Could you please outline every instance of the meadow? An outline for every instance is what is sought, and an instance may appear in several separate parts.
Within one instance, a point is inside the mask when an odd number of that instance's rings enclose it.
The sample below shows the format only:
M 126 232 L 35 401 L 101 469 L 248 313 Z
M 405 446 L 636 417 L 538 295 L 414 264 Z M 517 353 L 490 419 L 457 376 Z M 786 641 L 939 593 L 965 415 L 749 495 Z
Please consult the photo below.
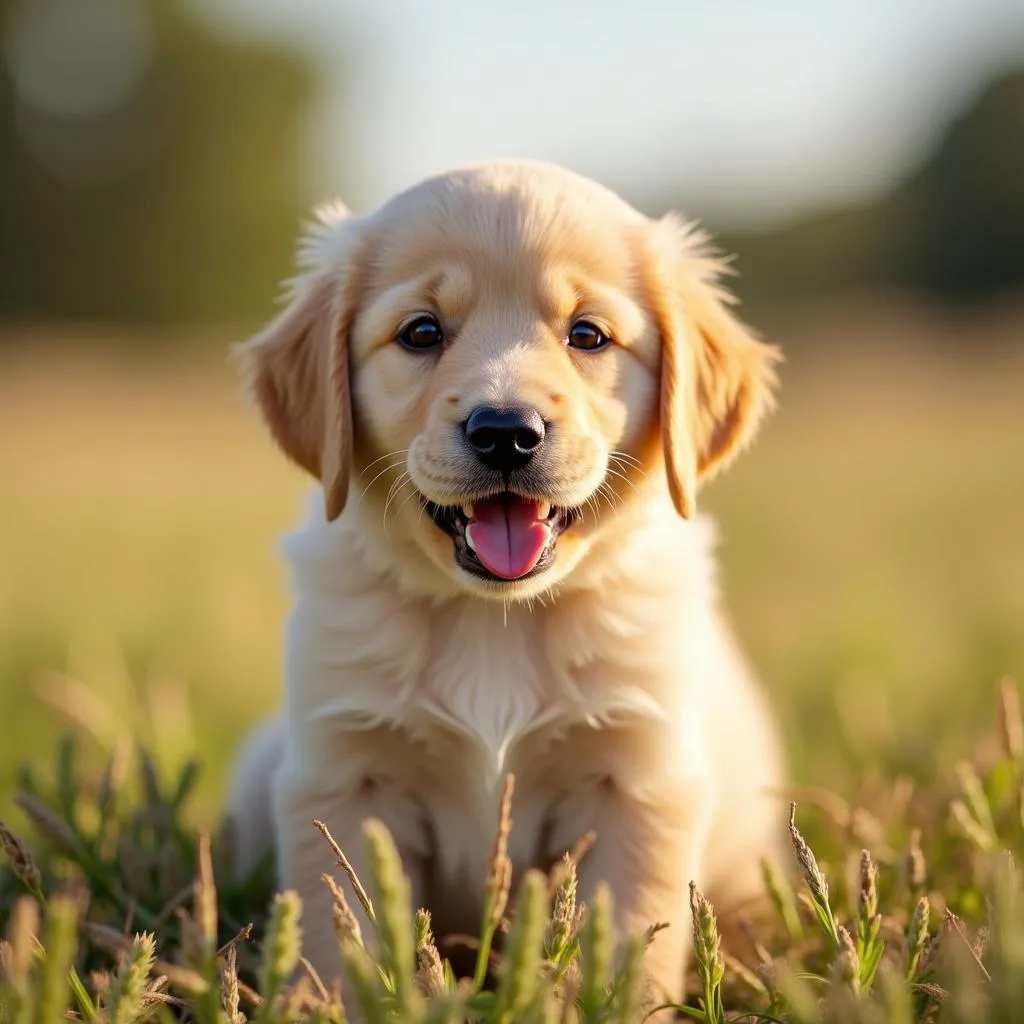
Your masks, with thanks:
M 712 911 L 694 894 L 697 1019 L 722 1022 L 723 962 L 727 1006 L 737 985 L 762 1009 L 758 1020 L 930 1021 L 945 998 L 964 1012 L 980 1006 L 965 949 L 981 967 L 994 1017 L 1024 996 L 1024 915 L 1012 866 L 989 859 L 998 848 L 1020 849 L 1024 831 L 1024 743 L 1006 678 L 1024 674 L 1024 311 L 1007 308 L 958 320 L 890 302 L 860 300 L 782 316 L 768 330 L 789 349 L 780 408 L 749 455 L 705 491 L 703 507 L 720 522 L 723 588 L 737 628 L 783 719 L 798 801 L 819 815 L 811 835 L 832 875 L 832 906 L 812 854 L 793 836 L 801 897 L 776 878 L 776 931 L 754 975 L 718 950 Z M 185 998 L 196 1021 L 237 1021 L 238 985 L 259 1020 L 295 1019 L 284 984 L 297 956 L 294 902 L 275 902 L 263 951 L 244 942 L 229 946 L 213 953 L 247 919 L 262 928 L 267 889 L 213 891 L 210 859 L 194 830 L 215 824 L 228 758 L 242 731 L 276 702 L 287 581 L 273 545 L 292 522 L 309 483 L 276 453 L 241 396 L 219 342 L 210 339 L 175 350 L 77 348 L 50 332 L 3 350 L 0 363 L 0 816 L 32 834 L 13 790 L 27 782 L 37 795 L 32 825 L 41 838 L 42 884 L 9 834 L 0 835 L 16 871 L 0 874 L 0 920 L 8 916 L 12 945 L 0 948 L 0 1009 L 24 1021 L 62 990 L 87 1020 L 143 1020 Z M 565 877 L 551 906 L 535 877 L 519 893 L 506 955 L 522 962 L 499 970 L 498 995 L 451 986 L 421 919 L 414 932 L 385 839 L 377 834 L 378 972 L 347 937 L 342 943 L 356 977 L 362 971 L 370 1020 L 550 1020 L 575 998 L 578 1020 L 633 1021 L 639 991 L 634 960 L 607 967 L 608 903 L 570 914 Z M 91 974 L 86 992 L 70 965 L 80 898 L 50 896 L 47 948 L 32 990 L 25 959 L 35 904 L 12 902 L 23 882 L 52 891 L 75 865 L 88 882 L 93 903 L 77 965 L 102 968 L 121 949 L 120 972 Z M 83 780 L 128 735 L 152 752 L 129 804 L 109 803 L 109 785 Z M 928 943 L 987 921 L 989 931 L 967 941 L 938 986 Z M 156 911 L 197 871 L 192 919 Z M 118 937 L 126 909 L 136 927 L 154 926 L 164 959 L 153 969 L 150 942 Z M 915 875 L 911 818 L 926 825 L 929 864 Z M 70 725 L 81 738 L 80 761 L 53 755 L 57 738 Z M 308 1020 L 339 1020 L 322 991 Z M 1003 678 L 1002 747 L 995 741 L 996 692 Z M 509 1010 L 534 977 L 529 1014 Z M 430 1009 L 413 991 L 427 986 Z
M 870 767 L 931 773 L 945 746 L 958 750 L 988 717 L 996 681 L 1006 673 L 1024 674 L 1024 346 L 1024 315 L 1010 308 L 957 324 L 915 308 L 853 301 L 778 319 L 767 331 L 789 348 L 779 409 L 751 451 L 704 491 L 703 508 L 720 521 L 723 587 L 734 621 L 784 720 L 797 780 L 844 787 Z M 0 811 L 6 808 L 17 761 L 49 750 L 68 713 L 83 717 L 104 746 L 123 728 L 151 739 L 170 768 L 192 753 L 202 760 L 201 806 L 215 809 L 229 752 L 244 728 L 274 705 L 279 689 L 281 626 L 287 610 L 287 581 L 274 545 L 294 521 L 309 484 L 273 448 L 240 392 L 218 339 L 175 351 L 75 349 L 48 333 L 0 357 Z

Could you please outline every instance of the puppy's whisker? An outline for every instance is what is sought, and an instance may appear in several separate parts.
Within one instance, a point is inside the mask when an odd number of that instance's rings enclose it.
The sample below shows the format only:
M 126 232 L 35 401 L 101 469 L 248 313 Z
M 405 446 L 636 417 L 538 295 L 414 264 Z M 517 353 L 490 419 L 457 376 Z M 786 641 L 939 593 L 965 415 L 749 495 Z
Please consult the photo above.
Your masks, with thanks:
M 412 500 L 417 497 L 418 493 L 415 487 L 413 487 L 410 493 L 396 510 L 395 515 L 396 519 L 400 515 L 402 511 L 408 504 Z M 422 503 L 421 503 L 418 509 L 418 514 L 421 518 L 425 513 Z M 411 482 L 411 480 L 405 482 L 407 483 Z
M 409 500 L 417 494 L 416 488 L 412 483 L 411 475 L 406 471 L 395 483 L 392 488 L 386 501 L 384 513 L 386 515 L 390 507 L 393 515 Z M 396 509 L 394 503 L 406 488 L 410 488 L 410 492 L 406 497 L 401 506 Z
M 376 465 L 388 459 L 407 455 L 411 449 L 404 449 L 389 452 L 379 457 L 371 462 L 363 468 L 359 475 L 361 477 Z
M 646 478 L 648 474 L 645 471 L 642 464 L 638 458 L 626 452 L 615 450 L 609 453 L 609 459 L 617 463 L 627 465 L 641 475 Z
M 409 471 L 404 471 L 393 481 L 389 489 L 386 500 L 386 507 L 394 497 L 399 489 L 406 481 L 410 476 Z
M 628 476 L 630 473 L 634 473 L 641 477 L 645 481 L 649 479 L 648 474 L 638 465 L 631 463 L 626 463 L 616 456 L 609 456 L 609 463 L 610 467 L 615 467 L 623 472 Z
M 390 489 L 386 499 L 382 517 L 383 526 L 385 531 L 387 530 L 388 514 L 389 509 L 393 501 L 405 486 L 411 482 L 411 476 L 406 470 L 395 482 Z
M 604 498 L 608 505 L 609 511 L 614 510 L 616 504 L 621 501 L 621 495 L 618 494 L 608 480 L 604 480 L 599 488 L 599 492 Z
M 633 454 L 623 449 L 612 449 L 611 454 L 624 460 L 632 462 L 639 466 L 641 462 L 639 458 Z
M 608 466 L 607 474 L 621 480 L 633 489 L 637 494 L 641 493 L 635 482 L 628 478 L 630 477 Z
M 614 509 L 614 503 L 611 496 L 613 492 L 610 492 L 606 483 L 602 483 L 597 492 L 600 498 L 603 498 L 610 512 Z
M 365 498 L 366 494 L 373 485 L 382 477 L 405 464 L 405 459 L 403 458 L 386 467 L 378 473 L 373 478 L 362 491 L 360 497 Z
M 626 464 L 615 458 L 609 458 L 607 470 L 610 473 L 614 473 L 618 474 L 639 492 L 636 482 L 633 478 L 634 475 L 638 476 L 646 483 L 650 478 L 641 469 L 630 464 Z
M 387 527 L 388 513 L 393 501 L 403 486 L 407 474 L 404 473 L 392 483 L 385 499 L 385 503 L 382 515 L 382 520 L 385 530 Z

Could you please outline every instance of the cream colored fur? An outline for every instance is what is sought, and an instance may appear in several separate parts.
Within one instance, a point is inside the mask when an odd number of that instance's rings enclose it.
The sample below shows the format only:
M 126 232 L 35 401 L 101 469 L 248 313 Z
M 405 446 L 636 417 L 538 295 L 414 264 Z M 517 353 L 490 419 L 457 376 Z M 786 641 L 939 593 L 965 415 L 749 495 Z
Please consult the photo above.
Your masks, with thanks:
M 703 240 L 671 219 L 650 221 L 593 182 L 542 164 L 503 163 L 463 169 L 419 185 L 364 218 L 329 210 L 311 235 L 285 311 L 241 354 L 254 393 L 277 443 L 323 483 L 284 549 L 294 578 L 295 604 L 287 632 L 283 712 L 256 732 L 237 763 L 230 804 L 238 832 L 241 872 L 276 842 L 281 885 L 297 888 L 305 901 L 306 952 L 323 974 L 337 973 L 329 896 L 319 878 L 334 862 L 311 820 L 323 817 L 359 871 L 362 865 L 361 823 L 370 815 L 384 820 L 396 838 L 417 904 L 431 908 L 438 931 L 475 929 L 503 774 L 516 774 L 511 853 L 517 870 L 548 864 L 592 828 L 599 839 L 580 870 L 583 899 L 603 880 L 611 884 L 620 925 L 631 933 L 667 921 L 646 959 L 653 981 L 669 998 L 681 998 L 689 931 L 688 882 L 697 880 L 725 916 L 760 893 L 758 858 L 775 852 L 781 808 L 763 791 L 783 780 L 773 721 L 718 609 L 711 524 L 694 513 L 698 485 L 750 439 L 771 399 L 775 351 L 755 340 L 731 314 Z M 455 566 L 451 541 L 421 511 L 420 495 L 450 505 L 473 499 L 472 456 L 459 441 L 458 423 L 482 400 L 531 402 L 553 426 L 541 499 L 584 507 L 584 519 L 561 535 L 552 567 L 535 579 L 508 584 L 485 583 Z M 437 313 L 452 333 L 443 354 L 408 353 L 394 341 L 404 319 L 421 308 Z M 612 350 L 581 354 L 565 347 L 566 326 L 583 313 L 609 326 Z

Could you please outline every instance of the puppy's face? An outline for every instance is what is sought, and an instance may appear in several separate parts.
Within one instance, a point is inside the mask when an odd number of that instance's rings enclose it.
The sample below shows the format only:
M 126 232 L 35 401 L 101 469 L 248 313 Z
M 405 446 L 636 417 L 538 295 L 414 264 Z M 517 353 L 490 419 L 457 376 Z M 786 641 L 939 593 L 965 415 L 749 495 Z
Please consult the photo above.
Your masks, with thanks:
M 634 502 L 667 483 L 679 514 L 691 516 L 697 483 L 744 441 L 769 398 L 774 351 L 754 341 L 728 313 L 715 283 L 716 266 L 675 221 L 652 222 L 594 183 L 548 166 L 501 164 L 454 172 L 418 186 L 364 219 L 329 212 L 304 251 L 309 273 L 298 282 L 291 306 L 244 350 L 256 396 L 279 444 L 324 483 L 329 518 L 340 513 L 351 489 L 385 528 L 377 542 L 412 539 L 439 570 L 467 589 L 502 598 L 530 598 L 567 576 L 602 532 L 627 528 Z

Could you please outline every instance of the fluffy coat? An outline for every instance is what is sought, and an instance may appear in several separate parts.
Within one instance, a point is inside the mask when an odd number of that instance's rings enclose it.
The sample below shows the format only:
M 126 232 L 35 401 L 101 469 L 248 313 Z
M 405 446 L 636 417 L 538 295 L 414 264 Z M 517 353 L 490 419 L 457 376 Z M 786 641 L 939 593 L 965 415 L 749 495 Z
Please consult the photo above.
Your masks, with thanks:
M 550 863 L 590 829 L 599 839 L 580 869 L 583 900 L 601 880 L 612 885 L 619 927 L 634 934 L 657 921 L 670 922 L 646 957 L 652 980 L 668 998 L 681 999 L 689 931 L 688 882 L 698 881 L 725 917 L 761 893 L 759 858 L 776 852 L 781 807 L 766 792 L 784 779 L 774 723 L 718 606 L 711 523 L 696 514 L 697 488 L 748 442 L 771 403 L 777 354 L 734 318 L 705 240 L 673 217 L 651 222 L 595 183 L 544 164 L 498 163 L 463 169 L 427 181 L 361 219 L 338 207 L 323 212 L 299 256 L 303 266 L 281 315 L 241 351 L 250 387 L 277 444 L 321 483 L 301 526 L 284 544 L 296 595 L 286 639 L 284 706 L 281 715 L 255 731 L 236 765 L 230 805 L 238 832 L 241 872 L 276 843 L 280 881 L 304 897 L 306 953 L 325 976 L 338 973 L 328 894 L 319 878 L 334 862 L 311 820 L 323 817 L 359 871 L 362 865 L 361 823 L 372 815 L 394 833 L 417 904 L 431 908 L 439 934 L 476 928 L 503 775 L 517 776 L 510 853 L 517 871 Z M 552 565 L 533 579 L 481 580 L 454 563 L 451 541 L 424 512 L 425 500 L 458 507 L 480 496 L 479 475 L 458 428 L 480 401 L 530 403 L 552 427 L 529 497 L 580 510 L 580 519 L 558 538 Z M 405 351 L 394 340 L 412 312 L 433 311 L 447 329 L 444 350 L 430 355 Z M 606 326 L 614 341 L 609 352 L 577 352 L 565 346 L 566 327 L 582 314 Z

